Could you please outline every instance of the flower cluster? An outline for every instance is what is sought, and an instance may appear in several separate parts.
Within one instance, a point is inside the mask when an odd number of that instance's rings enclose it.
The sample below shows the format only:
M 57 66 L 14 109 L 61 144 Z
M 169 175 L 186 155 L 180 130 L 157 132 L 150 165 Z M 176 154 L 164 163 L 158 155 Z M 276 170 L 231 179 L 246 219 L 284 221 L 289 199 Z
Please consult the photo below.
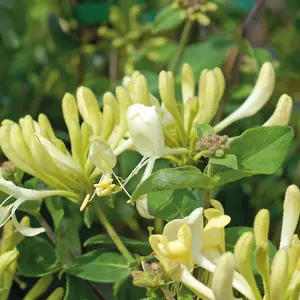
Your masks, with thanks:
M 158 260 L 163 266 L 168 276 L 175 282 L 180 282 L 194 292 L 197 296 L 215 300 L 228 299 L 235 299 L 233 295 L 233 288 L 248 299 L 298 299 L 300 280 L 299 272 L 300 250 L 300 243 L 298 235 L 293 235 L 298 223 L 300 212 L 300 192 L 297 186 L 291 184 L 286 192 L 283 208 L 283 218 L 281 236 L 279 248 L 274 257 L 270 257 L 268 236 L 270 219 L 269 211 L 264 209 L 258 212 L 254 222 L 253 231 L 248 231 L 242 234 L 235 245 L 234 253 L 225 252 L 225 232 L 224 228 L 230 221 L 230 217 L 224 214 L 223 206 L 216 200 L 210 200 L 213 208 L 205 209 L 204 214 L 208 222 L 204 228 L 203 224 L 202 208 L 198 208 L 185 218 L 173 220 L 166 224 L 162 235 L 151 235 L 149 239 L 150 244 Z M 196 265 L 212 273 L 212 281 L 198 280 L 192 275 Z M 254 262 L 263 282 L 263 291 L 258 287 L 252 266 Z M 253 262 L 253 247 L 255 243 L 254 258 Z
M 211 21 L 208 15 L 211 13 L 215 12 L 218 8 L 217 4 L 212 1 L 202 0 L 174 0 L 173 4 L 173 8 L 180 9 L 181 13 L 181 15 L 185 18 L 187 18 L 193 21 L 197 20 L 199 24 L 203 26 L 207 26 L 209 25 Z
M 209 124 L 215 116 L 225 88 L 225 81 L 222 71 L 218 68 L 211 70 L 203 70 L 199 78 L 198 93 L 196 93 L 196 84 L 192 68 L 186 64 L 182 67 L 182 78 L 181 82 L 182 100 L 178 102 L 175 96 L 175 85 L 172 72 L 162 71 L 159 75 L 159 86 L 160 100 L 150 93 L 146 77 L 135 71 L 131 77 L 125 77 L 122 86 L 116 86 L 115 96 L 110 92 L 103 94 L 103 111 L 100 110 L 96 97 L 91 90 L 85 87 L 78 88 L 76 98 L 67 92 L 62 101 L 63 114 L 69 133 L 71 151 L 68 150 L 64 142 L 56 137 L 50 122 L 45 115 L 40 114 L 37 121 L 28 116 L 20 119 L 18 123 L 7 120 L 3 121 L 0 130 L 0 145 L 5 155 L 21 172 L 25 172 L 41 180 L 54 190 L 36 191 L 24 189 L 1 177 L 0 189 L 10 195 L 1 205 L 8 204 L 1 219 L 0 225 L 4 224 L 15 212 L 18 207 L 27 200 L 37 200 L 52 195 L 62 196 L 80 205 L 82 211 L 95 196 L 107 196 L 124 189 L 130 198 L 124 187 L 131 178 L 146 165 L 142 181 L 151 175 L 155 162 L 158 158 L 165 157 L 176 165 L 186 165 L 198 160 L 199 154 L 221 156 L 228 150 L 229 144 L 225 136 L 221 137 L 214 135 L 238 120 L 251 116 L 259 111 L 268 101 L 273 91 L 275 77 L 272 65 L 266 62 L 261 70 L 256 84 L 251 94 L 239 108 L 215 126 L 212 136 L 202 137 L 199 146 L 195 124 Z M 116 156 L 128 149 L 135 149 L 144 157 L 127 179 L 121 180 L 112 172 L 117 162 Z M 280 99 L 273 115 L 263 126 L 285 125 L 289 122 L 293 99 L 284 94 Z M 135 203 L 138 211 L 144 218 L 152 218 L 148 210 L 147 194 L 137 199 L 131 199 L 130 203 Z M 14 180 L 19 185 L 21 180 Z M 12 196 L 17 201 L 11 201 Z
M 99 35 L 110 43 L 112 47 L 119 51 L 122 56 L 126 57 L 126 61 L 124 69 L 125 74 L 131 74 L 134 70 L 137 58 L 143 56 L 152 61 L 157 61 L 159 54 L 157 50 L 167 44 L 167 39 L 163 37 L 153 36 L 152 33 L 152 26 L 150 23 L 142 24 L 141 21 L 142 6 L 137 4 L 130 7 L 128 15 L 124 15 L 124 13 L 119 6 L 114 6 L 110 8 L 109 21 L 112 27 L 104 26 L 100 26 L 98 30 Z

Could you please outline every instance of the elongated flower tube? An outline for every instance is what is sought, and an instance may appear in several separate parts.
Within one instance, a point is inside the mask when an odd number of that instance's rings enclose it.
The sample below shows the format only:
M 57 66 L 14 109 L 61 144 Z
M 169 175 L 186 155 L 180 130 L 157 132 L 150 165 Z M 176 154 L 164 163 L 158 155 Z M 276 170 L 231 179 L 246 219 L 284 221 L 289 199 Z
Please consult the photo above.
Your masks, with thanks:
M 152 248 L 160 262 L 164 267 L 168 275 L 176 282 L 181 282 L 193 291 L 199 296 L 203 296 L 209 299 L 214 299 L 212 291 L 203 284 L 196 280 L 190 273 L 193 269 L 194 265 L 193 263 L 192 244 L 192 237 L 190 227 L 186 224 L 181 225 L 176 233 L 176 239 L 168 239 L 168 237 L 164 235 L 152 235 L 149 237 L 149 241 Z
M 209 244 L 209 240 L 205 239 L 204 241 L 203 224 L 203 208 L 197 208 L 188 216 L 182 219 L 175 219 L 171 221 L 166 224 L 164 229 L 163 234 L 169 241 L 176 239 L 177 233 L 180 227 L 184 224 L 188 225 L 191 231 L 192 237 L 192 244 L 193 256 L 195 264 L 199 266 L 212 273 L 216 272 L 215 271 L 216 265 L 203 255 L 200 249 L 205 248 L 208 252 L 210 248 L 206 246 L 205 241 Z M 235 272 L 233 280 L 233 285 L 237 290 L 241 292 L 249 298 L 253 297 L 253 294 L 248 284 L 242 276 L 236 272 Z M 222 212 L 222 206 L 218 206 L 219 202 L 213 202 L 215 206 L 219 208 L 219 212 Z M 215 253 L 215 245 L 213 244 L 212 252 Z M 214 235 L 210 238 L 214 239 Z M 219 236 L 219 233 L 216 235 Z
M 22 188 L 17 186 L 11 181 L 6 181 L 4 178 L 0 177 L 0 190 L 7 194 L 11 195 L 3 201 L 0 206 L 0 227 L 7 223 L 11 218 L 16 229 L 24 235 L 29 236 L 33 236 L 45 231 L 45 228 L 32 228 L 26 227 L 19 223 L 14 214 L 21 204 L 27 201 L 36 201 L 46 197 L 53 196 L 63 196 L 72 198 L 77 196 L 73 192 L 69 192 L 61 190 L 46 190 L 40 191 L 29 189 Z M 4 206 L 13 196 L 16 200 L 6 206 Z
M 234 300 L 232 286 L 235 262 L 234 264 L 234 256 L 229 252 L 224 254 L 220 257 L 220 258 L 217 264 L 216 269 L 213 276 L 212 285 L 212 289 L 214 293 L 216 300 L 222 300 L 224 299 L 229 300 Z
M 271 63 L 268 62 L 263 65 L 261 69 L 255 86 L 252 92 L 242 105 L 230 115 L 215 126 L 214 129 L 215 132 L 219 132 L 233 123 L 241 119 L 249 117 L 257 113 L 267 102 L 270 98 L 274 88 L 275 80 L 275 76 L 273 68 Z
M 275 110 L 271 117 L 262 125 L 265 126 L 284 125 L 288 125 L 289 122 L 291 117 L 291 114 L 293 106 L 293 102 L 292 98 L 285 94 L 280 97 Z
M 283 208 L 284 209 L 283 216 L 282 229 L 281 233 L 280 248 L 285 248 L 285 249 L 289 248 L 290 245 L 292 240 L 293 235 L 299 220 L 300 210 L 300 193 L 299 189 L 296 185 L 292 185 L 290 186 L 289 186 L 286 192 L 285 197 Z

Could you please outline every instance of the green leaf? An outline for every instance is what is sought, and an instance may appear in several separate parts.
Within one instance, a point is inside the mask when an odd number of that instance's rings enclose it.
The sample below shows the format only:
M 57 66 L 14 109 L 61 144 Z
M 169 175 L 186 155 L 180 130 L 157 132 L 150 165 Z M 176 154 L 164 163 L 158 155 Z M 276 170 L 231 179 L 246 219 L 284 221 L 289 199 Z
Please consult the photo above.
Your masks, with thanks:
M 145 297 L 146 297 L 146 289 L 135 287 L 132 282 L 132 278 L 133 277 L 130 276 L 123 278 L 114 284 L 113 291 L 113 295 L 111 299 L 112 300 L 120 300 L 137 299 L 141 299 Z
M 87 206 L 84 211 L 84 221 L 85 225 L 89 228 L 92 226 L 94 219 L 94 213 L 92 207 Z
M 225 228 L 225 237 L 226 251 L 230 251 L 234 252 L 234 248 L 236 243 L 242 234 L 246 232 L 253 232 L 253 228 L 249 227 L 243 227 L 241 226 L 237 227 Z M 276 247 L 274 245 L 270 240 L 269 243 L 269 259 L 270 265 L 277 251 Z M 255 265 L 254 260 L 254 254 L 255 248 L 255 244 L 252 249 L 252 270 L 256 276 L 257 275 L 260 274 L 259 273 Z
M 237 170 L 238 168 L 238 164 L 237 157 L 233 154 L 227 154 L 222 157 L 219 158 L 215 157 L 210 159 L 210 162 L 215 165 L 220 165 L 233 169 Z
M 148 243 L 133 239 L 124 237 L 120 237 L 123 243 L 132 251 L 140 254 L 143 255 L 149 254 L 151 252 L 151 248 Z M 111 246 L 115 247 L 114 243 L 113 242 L 109 236 L 105 234 L 101 234 L 94 236 L 85 241 L 84 246 L 97 245 L 107 246 Z
M 72 218 L 64 218 L 61 222 L 57 231 L 56 232 L 56 253 L 57 257 L 60 261 L 62 263 L 67 266 L 71 265 L 75 261 L 77 257 L 81 255 L 81 245 L 78 231 L 77 227 Z
M 129 269 L 127 264 L 123 257 L 120 254 L 112 252 L 103 252 L 96 250 L 88 253 L 84 255 L 77 259 L 73 266 L 66 270 L 67 273 L 86 280 L 91 280 L 91 281 L 107 283 L 114 282 L 124 277 L 129 274 Z
M 4 9 L 0 8 L 0 35 L 2 38 L 3 42 L 7 47 L 15 49 L 19 47 L 20 45 L 20 41 L 17 35 L 14 30 L 13 25 L 6 12 Z
M 184 286 L 183 285 L 179 292 L 178 299 L 179 300 L 192 300 L 194 299 L 194 295 L 189 289 Z
M 62 197 L 58 197 L 54 196 L 52 197 L 48 197 L 45 199 L 45 203 L 49 212 L 51 215 L 55 229 L 56 227 L 57 229 L 64 215 L 63 203 L 63 199 Z
M 194 194 L 190 191 L 186 189 L 180 190 L 170 190 L 158 192 L 150 193 L 148 196 L 148 204 L 149 210 L 151 215 L 163 218 L 165 220 L 169 221 L 173 219 L 179 218 L 183 218 L 190 214 L 196 208 L 201 206 L 202 201 L 198 201 Z
M 66 293 L 64 299 L 65 300 L 72 300 L 76 299 L 85 300 L 97 300 L 98 298 L 93 292 L 91 288 L 85 280 L 82 280 L 74 276 L 68 275 L 67 278 Z
M 200 139 L 203 134 L 206 133 L 214 133 L 213 129 L 210 125 L 206 124 L 196 124 L 196 128 L 198 137 Z
M 172 6 L 167 6 L 167 7 L 160 11 L 157 15 L 154 21 L 152 32 L 156 34 L 164 32 L 173 29 L 177 28 L 182 22 L 183 20 L 180 15 L 180 10 L 176 10 L 171 7 Z
M 54 247 L 51 243 L 44 239 L 40 237 L 34 236 L 36 237 L 25 238 L 23 242 L 16 247 L 20 253 L 18 260 L 18 269 L 21 275 L 28 277 L 38 277 L 46 275 L 52 273 L 57 267 L 57 261 Z
M 180 168 L 166 169 L 162 169 L 154 173 L 148 178 L 144 181 L 138 185 L 136 189 L 132 195 L 132 198 L 135 199 L 140 196 L 146 194 L 157 191 L 172 190 L 176 189 L 195 188 L 211 188 L 213 184 L 213 179 L 201 173 L 199 169 L 192 167 L 178 167 Z
M 215 165 L 213 169 L 213 176 L 216 186 L 231 182 L 246 177 L 258 174 L 272 174 L 282 165 L 287 153 L 294 134 L 293 129 L 287 126 L 272 126 L 270 127 L 259 127 L 246 130 L 242 135 L 235 138 L 230 144 L 230 149 L 229 154 L 233 154 L 236 156 L 238 163 L 238 171 L 221 165 Z

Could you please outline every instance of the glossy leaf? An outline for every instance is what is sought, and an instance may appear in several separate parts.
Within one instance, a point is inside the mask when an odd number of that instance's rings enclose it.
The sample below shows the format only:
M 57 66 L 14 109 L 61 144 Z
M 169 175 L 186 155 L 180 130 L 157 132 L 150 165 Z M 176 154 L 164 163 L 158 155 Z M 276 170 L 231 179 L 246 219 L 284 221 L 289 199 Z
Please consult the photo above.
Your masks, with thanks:
M 163 169 L 158 171 L 154 173 L 148 178 L 144 181 L 138 185 L 136 189 L 132 195 L 132 198 L 135 199 L 141 195 L 146 194 L 157 191 L 172 190 L 176 189 L 195 188 L 211 188 L 213 184 L 213 179 L 201 173 L 199 169 L 192 167 L 178 167 L 180 168 L 167 169 Z
M 66 270 L 67 273 L 86 280 L 91 280 L 91 281 L 107 283 L 114 282 L 120 279 L 129 274 L 129 269 L 127 264 L 122 255 L 114 252 L 103 252 L 96 250 L 88 253 L 78 258 L 76 262 L 73 265 L 73 266 Z
M 143 255 L 149 254 L 151 252 L 151 248 L 148 243 L 133 239 L 124 237 L 120 237 L 125 246 L 132 251 L 140 254 Z M 85 241 L 84 246 L 99 245 L 104 246 L 115 247 L 114 243 L 113 242 L 109 236 L 105 234 L 100 234 L 92 237 Z
M 186 189 L 182 189 L 180 190 L 170 190 L 158 192 L 150 193 L 148 196 L 148 205 L 151 215 L 155 216 L 160 217 L 168 221 L 178 218 L 183 218 L 190 214 L 193 210 L 202 205 L 202 201 L 199 201 L 192 192 Z
M 83 280 L 71 275 L 68 275 L 67 278 L 66 293 L 64 299 L 65 300 L 72 300 L 76 299 L 85 300 L 97 300 L 98 298 L 93 292 L 87 281 Z
M 52 273 L 57 267 L 57 261 L 55 253 L 55 248 L 50 242 L 43 238 L 39 236 L 27 238 L 21 243 L 17 247 L 20 254 L 18 260 L 18 269 L 21 275 L 28 277 L 39 277 L 48 274 Z
M 229 154 L 233 154 L 237 157 L 238 165 L 238 171 L 224 166 L 214 166 L 213 170 L 215 183 L 216 185 L 220 185 L 237 180 L 241 178 L 251 176 L 257 174 L 273 174 L 281 165 L 285 158 L 294 134 L 293 129 L 287 126 L 273 126 L 269 127 L 259 127 L 246 130 L 242 135 L 235 138 L 230 144 L 230 149 Z

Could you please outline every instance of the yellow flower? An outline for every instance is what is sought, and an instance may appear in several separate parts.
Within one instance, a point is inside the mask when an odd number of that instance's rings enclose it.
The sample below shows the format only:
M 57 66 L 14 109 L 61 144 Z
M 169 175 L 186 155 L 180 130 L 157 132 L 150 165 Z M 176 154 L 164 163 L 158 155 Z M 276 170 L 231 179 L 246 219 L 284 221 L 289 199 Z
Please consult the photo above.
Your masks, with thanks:
M 211 261 L 214 262 L 225 252 L 225 226 L 228 225 L 231 219 L 229 216 L 224 214 L 224 210 L 222 205 L 219 201 L 215 200 L 211 200 L 210 203 L 215 208 L 211 208 L 204 210 L 204 214 L 208 221 L 203 231 L 203 243 L 201 251 L 203 255 Z

